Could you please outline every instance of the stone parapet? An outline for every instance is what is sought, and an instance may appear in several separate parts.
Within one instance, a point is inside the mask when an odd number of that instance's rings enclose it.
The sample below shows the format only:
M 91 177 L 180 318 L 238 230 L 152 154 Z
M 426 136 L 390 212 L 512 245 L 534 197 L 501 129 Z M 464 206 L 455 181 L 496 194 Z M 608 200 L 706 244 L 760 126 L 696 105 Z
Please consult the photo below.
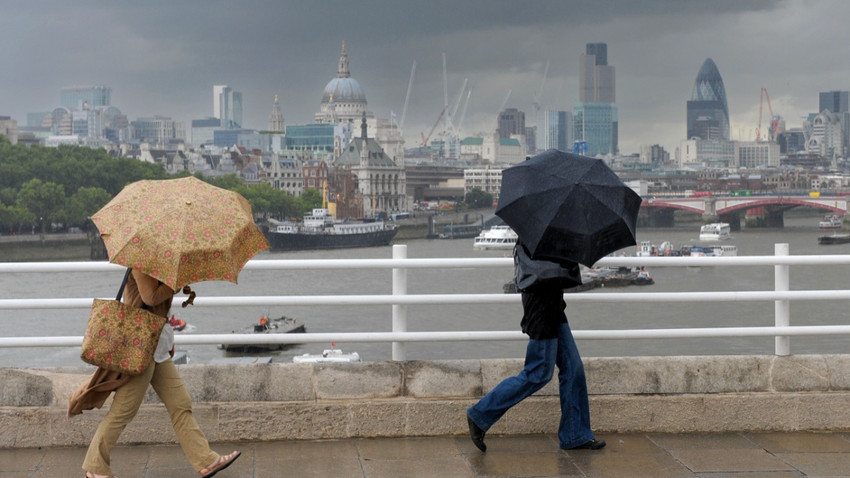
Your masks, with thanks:
M 196 418 L 211 441 L 226 441 L 446 435 L 466 434 L 465 409 L 506 377 L 516 374 L 524 366 L 521 359 L 299 364 L 285 363 L 178 366 L 193 399 Z M 805 355 L 785 357 L 747 356 L 623 357 L 585 359 L 593 427 L 599 432 L 697 432 L 839 430 L 850 429 L 850 355 Z M 68 368 L 0 368 L 0 447 L 81 446 L 87 444 L 106 409 L 83 412 L 81 416 L 66 418 L 67 400 L 72 391 L 94 370 L 90 367 Z M 514 408 L 489 431 L 494 434 L 555 433 L 559 415 L 556 379 L 534 395 Z M 171 443 L 175 440 L 168 416 L 151 389 L 137 416 L 122 434 L 121 443 Z

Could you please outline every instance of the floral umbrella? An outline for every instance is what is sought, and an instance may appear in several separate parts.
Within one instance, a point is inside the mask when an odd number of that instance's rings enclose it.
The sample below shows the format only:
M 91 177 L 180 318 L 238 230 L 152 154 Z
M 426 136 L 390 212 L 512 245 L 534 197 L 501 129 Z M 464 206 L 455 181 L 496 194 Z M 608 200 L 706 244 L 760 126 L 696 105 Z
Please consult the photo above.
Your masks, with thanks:
M 169 180 L 142 180 L 130 184 L 92 217 L 104 241 L 110 262 L 137 269 L 159 280 L 176 290 L 188 284 L 208 280 L 222 280 L 236 283 L 238 275 L 246 262 L 257 253 L 269 247 L 267 240 L 254 222 L 250 203 L 240 194 L 210 185 L 193 177 Z

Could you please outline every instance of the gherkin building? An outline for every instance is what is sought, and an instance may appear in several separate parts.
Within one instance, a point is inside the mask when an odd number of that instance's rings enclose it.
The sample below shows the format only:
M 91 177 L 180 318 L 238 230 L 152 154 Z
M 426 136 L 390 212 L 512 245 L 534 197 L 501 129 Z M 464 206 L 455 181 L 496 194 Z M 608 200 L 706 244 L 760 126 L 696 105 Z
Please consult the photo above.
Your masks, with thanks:
M 713 140 L 729 140 L 730 136 L 729 114 L 725 89 L 721 75 L 716 65 L 712 59 L 708 57 L 703 64 L 699 71 L 692 91 L 691 98 L 687 103 L 687 139 Z

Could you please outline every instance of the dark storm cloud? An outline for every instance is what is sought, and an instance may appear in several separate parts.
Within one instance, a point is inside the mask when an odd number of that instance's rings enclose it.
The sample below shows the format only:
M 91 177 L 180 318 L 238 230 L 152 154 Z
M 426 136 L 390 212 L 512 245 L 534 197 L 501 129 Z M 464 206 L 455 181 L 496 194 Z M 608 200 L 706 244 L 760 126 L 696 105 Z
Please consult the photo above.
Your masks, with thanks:
M 113 103 L 131 118 L 160 114 L 184 120 L 212 115 L 212 85 L 227 83 L 243 93 L 245 123 L 249 127 L 264 128 L 275 93 L 279 95 L 287 124 L 309 123 L 319 104 L 324 85 L 335 76 L 341 41 L 346 41 L 353 76 L 363 86 L 371 109 L 378 117 L 401 116 L 413 61 L 417 65 L 404 128 L 410 146 L 434 124 L 444 103 L 442 54 L 446 54 L 448 101 L 453 107 L 465 78 L 472 91 L 462 133 L 472 134 L 494 128 L 497 110 L 510 92 L 508 105 L 526 111 L 529 124 L 534 124 L 532 98 L 542 84 L 541 98 L 547 106 L 570 110 L 577 99 L 579 56 L 588 42 L 608 42 L 609 63 L 616 67 L 621 149 L 629 154 L 642 144 L 660 143 L 672 151 L 684 134 L 684 106 L 701 63 L 710 56 L 717 62 L 729 93 L 733 127 L 755 128 L 760 87 L 769 88 L 774 110 L 785 114 L 790 126 L 799 126 L 799 115 L 817 108 L 817 91 L 849 88 L 848 67 L 836 59 L 846 57 L 847 34 L 840 22 L 850 10 L 841 0 L 819 2 L 789 1 L 540 1 L 449 1 L 409 2 L 394 0 L 344 1 L 151 1 L 139 2 L 87 1 L 5 1 L 0 18 L 0 92 L 0 115 L 11 115 L 23 123 L 28 111 L 46 111 L 58 105 L 60 87 L 77 84 L 105 84 L 113 88 Z M 546 79 L 542 76 L 547 60 L 550 65 Z

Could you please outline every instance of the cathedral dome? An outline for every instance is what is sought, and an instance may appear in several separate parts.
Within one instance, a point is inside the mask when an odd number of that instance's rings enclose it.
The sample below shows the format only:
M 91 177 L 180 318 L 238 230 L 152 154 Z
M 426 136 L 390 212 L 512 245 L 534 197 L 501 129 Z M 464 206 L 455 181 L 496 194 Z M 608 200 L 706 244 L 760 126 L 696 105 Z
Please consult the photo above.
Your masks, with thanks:
M 322 103 L 329 103 L 331 100 L 335 103 L 367 103 L 366 97 L 359 83 L 354 78 L 348 77 L 339 77 L 333 79 L 328 83 L 323 92 Z
M 359 83 L 355 79 L 350 76 L 349 63 L 345 47 L 345 42 L 342 42 L 342 49 L 339 61 L 338 75 L 328 83 L 324 90 L 322 100 L 322 104 L 332 103 L 367 103 L 365 94 Z

